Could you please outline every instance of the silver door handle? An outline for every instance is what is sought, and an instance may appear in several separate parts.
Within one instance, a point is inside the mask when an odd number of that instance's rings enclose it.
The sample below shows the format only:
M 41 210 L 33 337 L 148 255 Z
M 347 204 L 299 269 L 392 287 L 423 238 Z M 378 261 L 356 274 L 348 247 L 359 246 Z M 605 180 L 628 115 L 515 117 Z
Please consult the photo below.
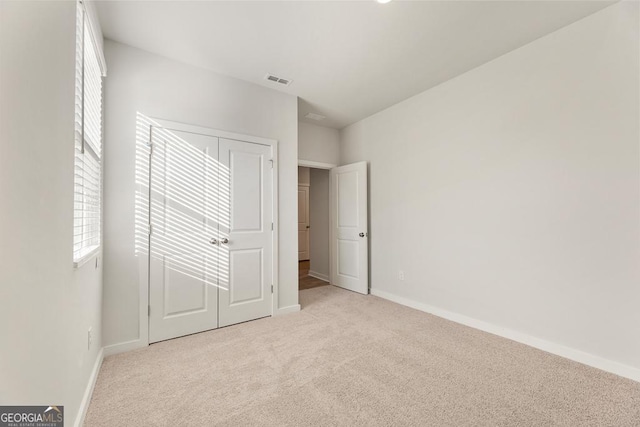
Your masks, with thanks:
M 209 243 L 213 245 L 217 245 L 218 244 L 218 240 L 214 238 L 211 238 L 209 242 Z
M 361 232 L 359 234 L 360 237 L 365 237 L 365 233 Z
M 220 243 L 225 244 L 229 243 L 229 239 L 228 238 L 224 238 L 222 239 L 221 239 Z

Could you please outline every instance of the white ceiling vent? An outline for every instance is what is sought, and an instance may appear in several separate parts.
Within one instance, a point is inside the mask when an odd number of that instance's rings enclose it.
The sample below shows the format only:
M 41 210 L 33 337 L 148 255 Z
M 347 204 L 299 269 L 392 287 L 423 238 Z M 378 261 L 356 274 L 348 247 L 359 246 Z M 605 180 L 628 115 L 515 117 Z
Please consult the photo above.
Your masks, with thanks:
M 305 115 L 305 117 L 313 120 L 320 121 L 326 118 L 326 116 L 314 113 L 309 113 Z
M 279 77 L 271 74 L 266 74 L 265 79 L 273 82 L 287 86 L 289 86 L 292 82 L 292 80 Z

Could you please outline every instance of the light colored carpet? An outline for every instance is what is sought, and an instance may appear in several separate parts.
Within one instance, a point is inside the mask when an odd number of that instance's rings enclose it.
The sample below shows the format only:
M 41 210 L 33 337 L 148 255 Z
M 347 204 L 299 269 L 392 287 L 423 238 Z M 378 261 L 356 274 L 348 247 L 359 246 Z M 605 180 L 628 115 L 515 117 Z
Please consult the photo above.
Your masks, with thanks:
M 371 296 L 364 296 L 329 286 L 300 291 L 301 313 L 259 320 L 152 345 L 148 348 L 105 358 L 86 419 L 87 426 L 304 426 L 390 426 L 640 426 L 640 384 L 489 334 L 463 326 Z

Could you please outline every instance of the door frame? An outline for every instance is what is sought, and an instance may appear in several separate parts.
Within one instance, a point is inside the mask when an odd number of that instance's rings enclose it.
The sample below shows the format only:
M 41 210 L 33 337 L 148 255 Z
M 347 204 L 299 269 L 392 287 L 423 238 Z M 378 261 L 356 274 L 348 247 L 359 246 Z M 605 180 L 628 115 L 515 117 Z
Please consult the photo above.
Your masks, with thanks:
M 322 169 L 329 170 L 338 166 L 337 164 L 324 163 L 306 160 L 299 159 L 298 162 L 298 166 L 313 168 L 318 169 Z
M 279 245 L 278 184 L 278 165 L 279 161 L 277 140 L 225 131 L 162 119 L 150 117 L 149 136 L 146 144 L 150 144 L 151 128 L 155 126 L 186 132 L 270 146 L 272 150 L 273 161 L 272 176 L 272 212 L 273 216 L 272 261 L 272 280 L 273 288 L 271 310 L 271 317 L 278 311 L 279 277 L 279 256 L 278 249 Z M 146 247 L 147 256 L 138 256 L 139 280 L 139 338 L 122 344 L 132 348 L 144 347 L 149 345 L 149 302 L 150 280 L 149 270 L 150 242 L 149 236 L 147 234 Z M 150 165 L 150 156 L 146 165 L 149 171 Z M 149 194 L 147 194 L 147 206 L 149 201 Z M 135 188 L 141 189 L 138 183 Z M 135 143 L 140 143 L 138 138 Z M 150 192 L 150 182 L 148 186 Z M 148 178 L 151 179 L 151 173 Z M 149 218 L 147 215 L 147 224 Z
M 329 183 L 329 203 L 327 203 L 327 213 L 329 220 L 329 263 L 329 284 L 332 284 L 332 279 L 331 274 L 333 261 L 331 243 L 331 203 L 333 191 Z M 298 159 L 298 166 L 325 170 L 329 171 L 334 168 L 338 166 L 337 164 L 326 163 L 313 161 L 308 160 Z M 301 185 L 299 181 L 297 185 Z M 299 294 L 299 288 L 298 291 Z

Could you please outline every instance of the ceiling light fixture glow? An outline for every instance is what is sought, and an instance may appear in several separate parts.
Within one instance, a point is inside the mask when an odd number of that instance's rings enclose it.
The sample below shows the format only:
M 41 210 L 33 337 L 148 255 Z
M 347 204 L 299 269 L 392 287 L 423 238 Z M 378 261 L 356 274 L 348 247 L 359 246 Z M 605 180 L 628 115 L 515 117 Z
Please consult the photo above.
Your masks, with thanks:
M 311 112 L 307 114 L 306 113 L 305 117 L 313 120 L 320 121 L 325 119 L 327 117 L 316 113 L 311 113 Z
M 376 0 L 378 3 L 383 4 L 389 3 L 392 0 Z

